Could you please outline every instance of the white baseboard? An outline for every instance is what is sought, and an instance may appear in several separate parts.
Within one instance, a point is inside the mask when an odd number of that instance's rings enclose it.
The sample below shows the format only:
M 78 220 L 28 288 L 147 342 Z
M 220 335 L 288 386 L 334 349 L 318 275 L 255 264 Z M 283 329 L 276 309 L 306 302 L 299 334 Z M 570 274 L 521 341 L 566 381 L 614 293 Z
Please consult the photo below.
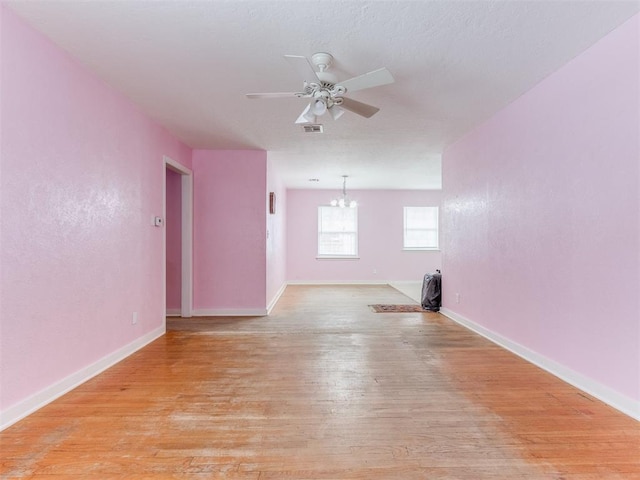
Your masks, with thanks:
M 284 282 L 267 307 L 267 315 L 269 315 L 273 309 L 284 292 L 287 286 L 287 282 Z
M 68 392 L 114 365 L 166 333 L 166 326 L 163 325 L 110 354 L 76 372 L 5 410 L 0 413 L 0 432 Z
M 192 315 L 195 316 L 267 316 L 275 306 L 277 302 L 287 287 L 287 282 L 283 283 L 283 284 L 270 302 L 266 309 L 199 309 L 193 310 Z
M 167 308 L 166 311 L 166 316 L 174 317 L 175 316 L 181 316 L 181 309 L 179 308 L 171 309 Z
M 265 316 L 268 314 L 267 309 L 198 309 L 192 311 L 192 316 L 259 316 Z
M 640 421 L 640 402 L 639 402 L 581 374 L 574 371 L 567 367 L 492 331 L 446 308 L 442 308 L 439 312 L 457 323 L 477 333 L 500 346 L 548 372 L 569 384 L 598 399 L 634 419 Z

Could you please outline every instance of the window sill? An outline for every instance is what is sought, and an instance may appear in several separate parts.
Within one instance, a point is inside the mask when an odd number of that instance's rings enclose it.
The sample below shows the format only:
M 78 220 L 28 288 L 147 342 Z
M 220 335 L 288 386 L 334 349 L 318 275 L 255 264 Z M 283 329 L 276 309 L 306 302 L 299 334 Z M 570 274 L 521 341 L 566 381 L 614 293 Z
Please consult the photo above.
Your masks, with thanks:
M 359 260 L 360 258 L 359 256 L 339 255 L 324 255 L 320 256 L 317 256 L 316 259 L 319 260 Z
M 440 249 L 438 248 L 403 248 L 403 251 L 440 251 Z

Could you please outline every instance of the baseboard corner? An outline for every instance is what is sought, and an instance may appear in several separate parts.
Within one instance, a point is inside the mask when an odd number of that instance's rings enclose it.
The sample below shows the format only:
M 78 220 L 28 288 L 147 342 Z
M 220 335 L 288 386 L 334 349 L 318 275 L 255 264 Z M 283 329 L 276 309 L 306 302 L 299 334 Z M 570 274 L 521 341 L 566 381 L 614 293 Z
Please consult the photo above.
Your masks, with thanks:
M 163 325 L 151 331 L 128 344 L 47 387 L 12 406 L 0 412 L 0 432 L 60 397 L 121 361 L 166 333 L 166 327 L 163 322 Z

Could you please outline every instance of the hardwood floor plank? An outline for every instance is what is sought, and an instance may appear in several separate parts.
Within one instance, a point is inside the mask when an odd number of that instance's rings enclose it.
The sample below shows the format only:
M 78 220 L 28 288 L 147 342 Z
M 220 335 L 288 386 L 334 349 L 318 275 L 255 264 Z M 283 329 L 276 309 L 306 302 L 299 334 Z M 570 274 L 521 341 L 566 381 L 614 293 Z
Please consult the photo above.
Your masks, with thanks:
M 374 313 L 367 306 L 374 303 L 412 303 L 403 295 L 387 286 L 290 286 L 270 317 L 168 319 L 168 334 L 0 434 L 0 478 L 73 478 L 188 478 L 266 480 L 486 479 L 561 480 L 640 479 L 640 424 L 436 313 Z

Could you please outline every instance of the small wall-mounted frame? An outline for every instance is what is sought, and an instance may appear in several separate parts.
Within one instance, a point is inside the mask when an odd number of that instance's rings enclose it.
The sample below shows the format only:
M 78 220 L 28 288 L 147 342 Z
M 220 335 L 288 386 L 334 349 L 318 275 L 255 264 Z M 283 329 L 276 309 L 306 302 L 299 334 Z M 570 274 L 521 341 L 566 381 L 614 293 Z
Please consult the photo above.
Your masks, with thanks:
M 270 192 L 269 195 L 269 213 L 271 214 L 275 214 L 276 212 L 276 197 L 274 192 Z

